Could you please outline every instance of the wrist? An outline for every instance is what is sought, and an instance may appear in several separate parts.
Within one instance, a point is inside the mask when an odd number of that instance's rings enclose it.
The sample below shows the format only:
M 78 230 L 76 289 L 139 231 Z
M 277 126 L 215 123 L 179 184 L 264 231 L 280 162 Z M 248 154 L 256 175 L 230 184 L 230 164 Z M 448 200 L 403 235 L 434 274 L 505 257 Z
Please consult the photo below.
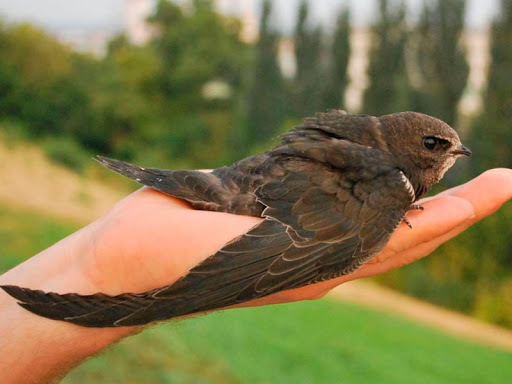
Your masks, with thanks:
M 134 327 L 101 329 L 81 327 L 68 323 L 46 319 L 35 315 L 23 309 L 7 294 L 0 291 L 0 334 L 4 335 L 0 341 L 0 354 L 2 358 L 0 365 L 0 383 L 19 382 L 47 382 L 64 373 L 84 359 L 93 355 L 114 342 L 138 330 Z M 91 224 L 9 271 L 0 276 L 0 284 L 5 285 L 12 284 L 30 288 L 63 293 L 67 292 L 92 293 L 97 291 L 84 270 L 81 260 L 90 256 L 88 252 L 93 252 L 91 230 L 95 224 Z

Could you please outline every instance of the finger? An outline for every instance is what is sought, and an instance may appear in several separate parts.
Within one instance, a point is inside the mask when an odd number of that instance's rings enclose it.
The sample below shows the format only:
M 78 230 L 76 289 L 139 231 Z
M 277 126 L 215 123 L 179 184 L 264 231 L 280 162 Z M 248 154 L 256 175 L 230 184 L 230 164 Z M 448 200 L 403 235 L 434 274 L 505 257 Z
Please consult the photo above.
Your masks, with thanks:
M 411 263 L 412 262 L 429 255 L 434 251 L 441 245 L 445 243 L 451 239 L 457 236 L 471 226 L 473 224 L 467 221 L 462 224 L 458 226 L 450 231 L 428 242 L 423 243 L 416 246 L 412 248 L 406 250 L 396 255 L 390 259 L 390 264 L 388 269 L 400 267 Z M 397 259 L 399 262 L 394 265 L 392 259 Z
M 413 228 L 411 229 L 405 225 L 401 225 L 392 236 L 389 242 L 381 253 L 381 255 L 386 257 L 432 240 L 450 231 L 460 225 L 471 220 L 474 216 L 474 211 L 472 205 L 467 201 L 458 197 L 448 196 L 444 196 L 428 202 L 424 204 L 425 209 L 422 211 L 413 211 L 408 213 L 407 216 Z
M 402 267 L 429 255 L 441 245 L 462 232 L 472 225 L 468 220 L 450 231 L 428 242 L 423 243 L 399 253 L 393 255 L 385 259 L 383 258 L 379 264 L 366 264 L 352 276 L 353 279 L 357 278 L 373 276 L 381 274 L 393 269 Z
M 471 203 L 475 211 L 475 222 L 493 213 L 497 210 L 507 201 L 512 198 L 512 170 L 503 168 L 500 169 L 493 169 L 485 172 L 476 178 L 452 191 L 452 196 L 460 197 Z

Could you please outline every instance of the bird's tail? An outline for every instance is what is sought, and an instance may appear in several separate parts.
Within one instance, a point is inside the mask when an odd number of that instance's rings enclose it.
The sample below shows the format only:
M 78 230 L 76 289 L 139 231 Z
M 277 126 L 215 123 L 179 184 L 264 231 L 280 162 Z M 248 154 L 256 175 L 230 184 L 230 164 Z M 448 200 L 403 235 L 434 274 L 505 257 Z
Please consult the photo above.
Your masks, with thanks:
M 115 172 L 131 179 L 139 183 L 160 191 L 169 195 L 183 199 L 190 203 L 196 208 L 215 211 L 224 209 L 221 208 L 225 202 L 223 196 L 227 196 L 229 191 L 226 191 L 217 176 L 211 173 L 189 170 L 167 170 L 152 168 L 147 168 L 121 161 L 101 156 L 97 156 L 95 160 L 105 167 Z
M 47 293 L 40 290 L 34 290 L 10 285 L 0 286 L 0 287 L 11 296 L 18 300 L 20 306 L 35 314 L 51 319 L 64 321 L 87 327 L 111 327 L 141 325 L 148 323 L 148 317 L 151 321 L 164 320 L 159 318 L 162 312 L 152 306 L 158 303 L 152 297 L 153 291 L 139 294 L 123 294 L 115 296 L 110 296 L 100 293 L 89 295 Z M 144 311 L 144 316 L 138 315 Z M 162 313 L 167 318 L 167 313 Z
M 184 179 L 188 174 L 192 175 L 196 171 L 177 171 L 147 168 L 119 160 L 109 158 L 102 156 L 98 156 L 94 159 L 101 165 L 121 175 L 129 178 L 139 183 L 153 188 L 174 196 L 181 197 L 181 195 L 187 195 L 186 186 L 180 179 Z M 181 173 L 183 174 L 176 179 L 176 175 Z

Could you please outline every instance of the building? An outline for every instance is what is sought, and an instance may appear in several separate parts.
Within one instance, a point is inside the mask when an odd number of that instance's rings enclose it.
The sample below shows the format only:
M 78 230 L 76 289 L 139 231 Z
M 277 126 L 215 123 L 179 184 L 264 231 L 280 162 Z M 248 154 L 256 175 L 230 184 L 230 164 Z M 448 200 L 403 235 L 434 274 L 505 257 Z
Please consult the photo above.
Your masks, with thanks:
M 154 29 L 146 21 L 154 10 L 156 4 L 156 0 L 124 0 L 123 23 L 126 34 L 133 44 L 140 45 L 145 43 L 150 40 L 154 33 Z M 258 21 L 257 10 L 258 2 L 255 0 L 215 0 L 215 8 L 220 13 L 238 18 L 242 21 L 243 25 L 241 36 L 244 41 L 251 42 L 257 39 L 258 33 Z M 177 3 L 183 3 L 183 1 L 177 1 Z
M 114 30 L 101 29 L 89 30 L 90 29 L 69 28 L 67 29 L 61 29 L 56 31 L 52 31 L 52 34 L 62 43 L 72 47 L 75 50 L 79 52 L 91 54 L 97 57 L 101 57 L 106 54 L 108 43 L 115 35 L 118 32 Z
M 256 40 L 258 36 L 258 17 L 257 10 L 259 5 L 259 1 L 253 0 L 215 0 L 216 9 L 220 13 L 239 18 L 243 22 L 243 27 L 241 37 L 245 42 L 252 42 Z
M 152 27 L 147 23 L 147 19 L 151 14 L 155 7 L 155 0 L 124 0 L 124 19 L 123 21 L 125 32 L 130 42 L 137 45 L 142 45 L 149 41 L 153 35 L 154 31 Z

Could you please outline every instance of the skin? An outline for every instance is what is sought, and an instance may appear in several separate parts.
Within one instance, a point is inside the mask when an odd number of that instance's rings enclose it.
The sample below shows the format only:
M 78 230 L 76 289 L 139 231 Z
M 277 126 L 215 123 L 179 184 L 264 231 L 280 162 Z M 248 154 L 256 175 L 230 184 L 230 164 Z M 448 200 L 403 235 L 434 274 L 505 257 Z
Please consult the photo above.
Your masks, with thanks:
M 12 284 L 62 293 L 73 292 L 88 294 L 100 291 L 113 295 L 129 291 L 141 292 L 172 283 L 194 266 L 219 249 L 227 242 L 255 225 L 261 219 L 222 213 L 192 210 L 183 202 L 144 187 L 120 201 L 104 216 L 1 276 L 0 284 Z M 320 298 L 335 286 L 354 279 L 377 275 L 410 263 L 428 255 L 443 243 L 457 235 L 474 223 L 493 213 L 512 196 L 512 169 L 494 169 L 465 184 L 423 201 L 424 211 L 412 211 L 407 214 L 413 229 L 402 223 L 382 252 L 366 265 L 351 275 L 309 286 L 282 292 L 244 304 L 248 306 L 265 305 Z M 141 331 L 142 327 L 102 328 L 85 328 L 36 316 L 22 309 L 6 294 L 0 291 L 0 383 L 43 383 L 55 380 L 84 360 L 124 337 Z

